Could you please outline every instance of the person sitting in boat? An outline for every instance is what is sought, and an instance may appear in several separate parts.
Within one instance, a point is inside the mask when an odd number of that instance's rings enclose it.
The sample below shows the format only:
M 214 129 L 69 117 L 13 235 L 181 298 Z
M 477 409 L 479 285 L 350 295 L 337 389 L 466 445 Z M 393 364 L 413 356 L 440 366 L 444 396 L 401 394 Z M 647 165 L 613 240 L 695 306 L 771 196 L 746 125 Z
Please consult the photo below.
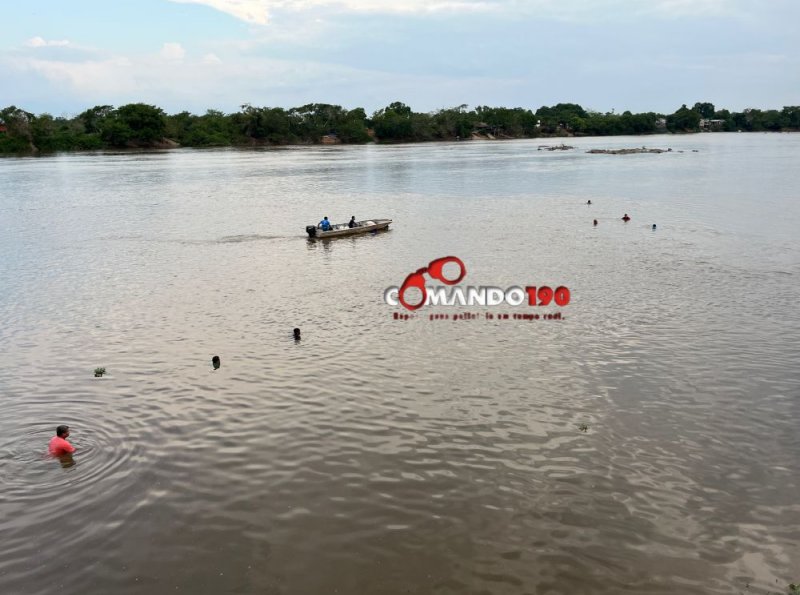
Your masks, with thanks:
M 357 226 L 356 219 L 355 221 L 355 216 L 351 216 L 351 220 L 349 221 L 348 226 L 349 228 L 353 228 Z
M 331 229 L 331 225 L 329 221 L 327 216 L 325 216 L 318 226 L 323 230 L 321 231 L 328 231 Z

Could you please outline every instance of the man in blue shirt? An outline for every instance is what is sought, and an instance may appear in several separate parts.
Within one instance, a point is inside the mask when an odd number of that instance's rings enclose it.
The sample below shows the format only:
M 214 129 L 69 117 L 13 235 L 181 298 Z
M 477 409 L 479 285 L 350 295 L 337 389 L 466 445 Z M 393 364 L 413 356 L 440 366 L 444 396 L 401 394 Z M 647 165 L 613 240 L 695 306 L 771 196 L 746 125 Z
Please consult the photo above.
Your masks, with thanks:
M 323 230 L 321 231 L 328 231 L 331 229 L 331 225 L 326 215 L 321 222 L 317 225 Z

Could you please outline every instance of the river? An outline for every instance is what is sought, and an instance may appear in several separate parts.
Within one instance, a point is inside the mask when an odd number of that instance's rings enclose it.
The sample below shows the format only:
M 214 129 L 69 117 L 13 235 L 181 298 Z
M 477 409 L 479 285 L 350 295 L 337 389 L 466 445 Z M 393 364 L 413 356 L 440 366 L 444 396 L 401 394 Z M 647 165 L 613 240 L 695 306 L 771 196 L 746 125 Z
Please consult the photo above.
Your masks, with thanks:
M 789 582 L 800 582 L 800 306 L 800 191 L 800 134 L 715 134 L 569 139 L 572 151 L 538 150 L 559 140 L 77 154 L 0 160 L 0 592 L 6 595 L 183 593 L 206 594 L 677 594 L 785 593 Z M 393 316 L 408 311 L 384 303 L 383 292 L 433 260 L 451 254 L 465 262 L 465 285 L 569 287 L 571 302 L 563 306 L 423 307 L 408 321 Z M 307 241 L 303 228 L 320 220 L 347 221 L 351 216 L 394 219 L 388 232 L 322 242 Z M 46 457 L 47 443 L 58 424 L 69 424 L 77 451 L 72 465 Z M 586 149 L 643 146 L 673 149 L 663 154 L 590 155 Z M 561 320 L 514 320 L 513 313 L 562 312 Z M 454 312 L 476 317 L 453 321 Z

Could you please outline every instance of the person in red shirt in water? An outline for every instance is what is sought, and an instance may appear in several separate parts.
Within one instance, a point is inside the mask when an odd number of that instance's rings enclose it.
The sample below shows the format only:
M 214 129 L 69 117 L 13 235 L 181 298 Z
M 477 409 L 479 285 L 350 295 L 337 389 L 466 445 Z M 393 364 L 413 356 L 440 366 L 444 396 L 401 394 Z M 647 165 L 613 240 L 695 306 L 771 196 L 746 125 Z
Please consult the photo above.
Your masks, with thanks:
M 59 456 L 68 455 L 74 453 L 75 449 L 66 439 L 70 434 L 69 427 L 65 425 L 59 425 L 56 430 L 56 435 L 51 440 L 49 444 L 49 453 L 54 456 Z

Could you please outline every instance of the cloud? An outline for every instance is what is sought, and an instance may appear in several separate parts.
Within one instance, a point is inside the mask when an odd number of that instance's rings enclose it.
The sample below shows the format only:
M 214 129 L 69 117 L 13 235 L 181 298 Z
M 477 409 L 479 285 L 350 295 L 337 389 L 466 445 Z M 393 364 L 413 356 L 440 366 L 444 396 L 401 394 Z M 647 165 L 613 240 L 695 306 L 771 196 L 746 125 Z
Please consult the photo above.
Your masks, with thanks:
M 46 47 L 63 46 L 67 46 L 71 43 L 67 40 L 46 40 L 39 36 L 36 36 L 26 41 L 25 44 L 28 47 L 35 48 Z
M 274 3 L 267 0 L 168 0 L 174 2 L 188 4 L 199 4 L 207 6 L 235 17 L 240 20 L 253 24 L 266 25 L 268 21 L 268 7 Z
M 651 0 L 646 3 L 633 0 L 594 0 L 590 2 L 582 0 L 231 0 L 167 0 L 178 3 L 204 5 L 225 13 L 250 24 L 268 25 L 271 13 L 313 13 L 325 10 L 337 16 L 343 13 L 397 15 L 413 15 L 491 13 L 516 18 L 528 17 L 576 22 L 593 22 L 643 17 L 667 19 L 718 16 L 735 17 L 746 13 L 745 7 L 752 4 L 752 0 Z
M 103 60 L 91 60 L 79 62 L 71 62 L 31 58 L 15 61 L 14 66 L 16 70 L 36 72 L 47 80 L 60 86 L 73 90 L 86 97 L 101 96 L 112 90 L 117 93 L 127 93 L 136 92 L 137 84 L 131 73 L 131 63 L 128 59 L 119 57 Z
M 513 6 L 514 2 L 510 0 L 398 0 L 394 1 L 376 0 L 300 0 L 295 2 L 275 2 L 276 5 L 281 4 L 281 8 L 302 10 L 325 6 L 338 7 L 355 12 L 384 13 L 410 13 L 459 12 L 486 12 Z
M 731 15 L 737 10 L 733 3 L 722 0 L 659 0 L 649 5 L 649 10 L 654 14 L 672 18 L 687 17 L 695 17 L 695 18 L 719 15 Z
M 797 43 L 787 19 L 764 13 L 743 23 L 735 15 L 752 15 L 755 0 L 653 0 L 645 4 L 629 0 L 432 0 L 162 0 L 206 5 L 252 24 L 270 22 L 269 26 L 220 27 L 219 39 L 213 34 L 219 23 L 209 19 L 211 30 L 200 42 L 187 31 L 179 39 L 164 37 L 152 42 L 135 33 L 136 46 L 79 46 L 93 40 L 51 41 L 36 36 L 23 46 L 0 51 L 0 76 L 10 84 L 0 86 L 6 104 L 33 104 L 53 111 L 54 106 L 145 101 L 170 110 L 236 109 L 239 104 L 295 106 L 318 101 L 373 109 L 401 99 L 417 110 L 457 104 L 535 106 L 569 99 L 603 110 L 627 101 L 630 109 L 674 110 L 677 104 L 705 98 L 724 106 L 759 105 L 759 100 L 797 102 L 785 88 L 797 84 Z M 763 53 L 760 65 L 748 63 L 737 76 L 725 64 L 738 64 L 740 48 L 754 46 Z M 737 91 L 733 83 L 744 78 L 761 82 Z M 207 15 L 232 22 L 229 17 L 209 10 Z M 203 12 L 203 6 L 182 7 Z M 542 50 L 558 46 L 558 53 Z M 779 62 L 785 54 L 791 62 Z
M 162 48 L 159 55 L 166 60 L 175 61 L 182 61 L 186 53 L 180 43 L 168 42 L 163 44 Z
M 117 105 L 141 101 L 157 105 L 169 112 L 192 110 L 199 114 L 209 108 L 236 109 L 243 103 L 288 107 L 322 101 L 351 107 L 364 106 L 369 112 L 394 100 L 413 97 L 419 89 L 430 89 L 426 96 L 417 98 L 414 104 L 415 109 L 429 105 L 457 105 L 474 88 L 506 89 L 518 85 L 516 81 L 465 76 L 447 78 L 413 73 L 395 73 L 312 60 L 280 59 L 249 56 L 239 56 L 234 60 L 223 54 L 224 62 L 215 54 L 175 61 L 165 60 L 159 52 L 129 56 L 97 56 L 79 62 L 18 56 L 5 62 L 7 67 L 21 75 L 20 80 L 30 80 L 31 75 L 60 90 L 62 104 L 67 100 L 80 107 L 102 103 Z
M 268 24 L 270 13 L 274 11 L 295 12 L 305 12 L 321 8 L 329 8 L 357 13 L 408 14 L 444 12 L 486 12 L 506 7 L 513 8 L 518 0 L 346 0 L 168 0 L 177 3 L 205 5 L 248 23 L 262 25 Z

